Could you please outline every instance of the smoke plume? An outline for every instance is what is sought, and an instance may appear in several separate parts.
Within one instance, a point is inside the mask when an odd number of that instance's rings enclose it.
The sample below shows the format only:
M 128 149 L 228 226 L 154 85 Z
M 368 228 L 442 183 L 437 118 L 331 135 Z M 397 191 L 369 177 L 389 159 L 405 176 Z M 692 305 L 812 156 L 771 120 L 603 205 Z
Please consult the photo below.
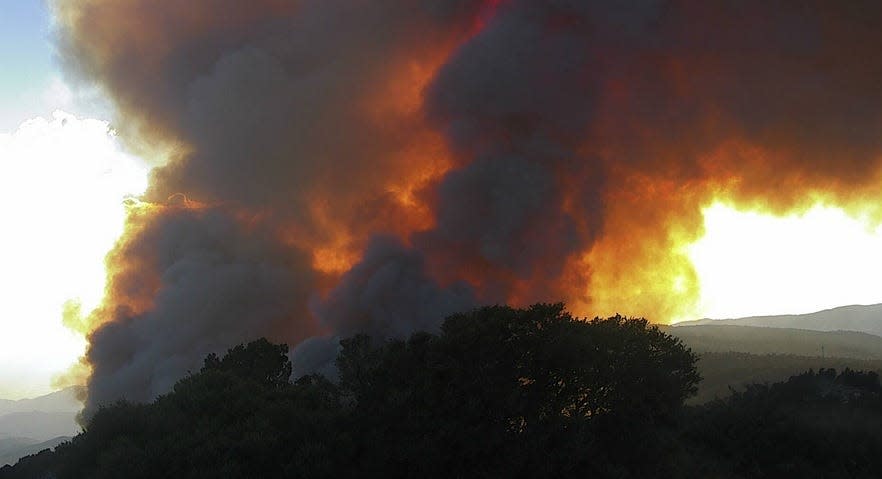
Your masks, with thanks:
M 882 156 L 882 61 L 875 50 L 882 42 L 882 8 L 877 2 L 644 0 L 637 2 L 554 0 L 392 0 L 374 3 L 345 0 L 193 0 L 56 0 L 59 46 L 72 73 L 103 86 L 119 108 L 119 127 L 132 144 L 161 145 L 173 154 L 153 172 L 144 206 L 132 207 L 127 232 L 107 260 L 110 284 L 104 305 L 89 317 L 89 407 L 122 397 L 143 401 L 164 391 L 205 354 L 260 335 L 300 345 L 293 354 L 298 371 L 326 370 L 338 337 L 359 332 L 388 337 L 436 327 L 445 314 L 488 302 L 566 301 L 581 314 L 623 312 L 663 321 L 690 307 L 700 287 L 681 247 L 701 236 L 701 207 L 717 199 L 785 213 L 821 199 L 852 208 L 877 207 L 872 198 Z

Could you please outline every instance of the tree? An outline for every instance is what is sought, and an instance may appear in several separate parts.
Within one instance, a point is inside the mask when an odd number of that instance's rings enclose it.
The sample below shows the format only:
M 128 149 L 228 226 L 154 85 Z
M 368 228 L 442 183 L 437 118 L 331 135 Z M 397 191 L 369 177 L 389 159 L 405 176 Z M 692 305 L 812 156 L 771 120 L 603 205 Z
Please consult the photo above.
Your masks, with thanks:
M 235 478 L 304 476 L 310 473 L 330 473 L 337 455 L 334 444 L 342 413 L 335 386 L 323 378 L 309 377 L 292 384 L 289 379 L 291 368 L 286 345 L 277 345 L 262 339 L 231 348 L 222 358 L 212 354 L 207 357 L 200 371 L 179 381 L 170 393 L 160 397 L 150 404 L 117 403 L 99 408 L 81 435 L 58 447 L 48 468 L 59 478 L 203 478 L 212 477 Z M 39 477 L 28 475 L 10 475 L 9 477 Z
M 673 427 L 684 399 L 696 390 L 695 356 L 678 341 L 640 319 L 616 317 L 586 321 L 571 317 L 561 304 L 538 304 L 522 310 L 498 305 L 448 317 L 438 334 L 418 333 L 405 340 L 376 341 L 364 335 L 346 339 L 338 359 L 339 384 L 315 375 L 291 383 L 287 347 L 260 340 L 230 349 L 224 357 L 209 355 L 200 371 L 179 381 L 170 393 L 149 404 L 119 403 L 100 408 L 82 434 L 57 448 L 0 471 L 0 479 L 40 477 L 77 478 L 209 478 L 356 477 L 503 477 L 648 476 L 669 475 L 662 440 Z
M 774 384 L 753 384 L 723 400 L 717 400 L 693 409 L 682 438 L 692 452 L 710 459 L 706 462 L 714 467 L 700 475 L 707 477 L 718 477 L 722 471 L 732 471 L 742 477 L 823 477 L 827 478 L 878 477 L 882 466 L 882 402 L 879 376 L 874 372 L 858 372 L 847 369 L 838 374 L 835 370 L 822 368 L 817 373 L 811 370 Z
M 239 345 L 229 350 L 222 359 L 218 359 L 217 355 L 213 353 L 208 355 L 205 360 L 201 373 L 213 371 L 229 372 L 243 378 L 254 381 L 264 387 L 277 388 L 288 385 L 292 371 L 292 366 L 287 356 L 288 346 L 284 344 L 273 344 L 264 338 L 262 338 L 244 345 Z
M 407 340 L 376 344 L 362 335 L 344 341 L 338 364 L 341 390 L 356 406 L 359 428 L 368 435 L 360 445 L 384 444 L 382 449 L 365 450 L 360 468 L 375 473 L 399 471 L 405 476 L 432 476 L 441 470 L 453 476 L 558 476 L 600 472 L 598 464 L 617 464 L 623 467 L 656 467 L 658 458 L 635 456 L 633 447 L 655 448 L 658 430 L 671 426 L 685 398 L 694 393 L 699 377 L 695 369 L 695 356 L 674 338 L 649 325 L 646 320 L 616 317 L 586 321 L 573 318 L 561 304 L 538 304 L 522 310 L 498 305 L 448 317 L 438 336 L 420 333 Z

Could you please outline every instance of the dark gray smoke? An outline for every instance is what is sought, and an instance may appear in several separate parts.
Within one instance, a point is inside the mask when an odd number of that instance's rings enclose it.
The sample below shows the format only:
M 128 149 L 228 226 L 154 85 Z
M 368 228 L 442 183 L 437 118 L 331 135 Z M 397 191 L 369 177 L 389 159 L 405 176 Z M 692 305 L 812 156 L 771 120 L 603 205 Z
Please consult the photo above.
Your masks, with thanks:
M 679 249 L 701 233 L 701 207 L 718 198 L 782 212 L 816 198 L 852 206 L 874 192 L 882 158 L 882 60 L 875 50 L 882 42 L 882 7 L 878 2 L 649 0 L 634 2 L 555 0 L 393 0 L 373 3 L 344 0 L 193 0 L 55 0 L 60 21 L 59 46 L 73 73 L 104 86 L 120 109 L 120 127 L 130 141 L 163 144 L 175 151 L 167 165 L 155 169 L 146 201 L 161 204 L 181 192 L 194 203 L 132 215 L 127 233 L 109 259 L 111 286 L 104 306 L 92 315 L 90 406 L 122 397 L 143 401 L 165 390 L 204 355 L 259 336 L 300 345 L 293 354 L 297 372 L 330 371 L 338 337 L 363 332 L 384 338 L 437 327 L 444 315 L 487 302 L 569 301 L 584 309 L 611 306 L 663 321 L 695 300 L 699 286 Z
M 426 274 L 423 253 L 406 247 L 393 237 L 378 236 L 371 241 L 362 260 L 343 276 L 338 285 L 324 298 L 313 305 L 313 314 L 335 333 L 329 336 L 313 338 L 298 345 L 291 354 L 296 375 L 317 372 L 333 375 L 333 364 L 338 351 L 339 340 L 357 334 L 367 334 L 377 338 L 406 337 L 417 331 L 437 332 L 443 318 L 454 313 L 472 309 L 477 305 L 472 289 L 467 283 L 459 282 L 442 288 Z
M 168 207 L 135 215 L 130 221 L 132 240 L 122 240 L 113 254 L 122 257 L 127 267 L 114 276 L 111 285 L 115 300 L 112 309 L 95 313 L 107 322 L 91 333 L 88 359 L 93 369 L 89 385 L 87 416 L 97 405 L 120 398 L 146 402 L 164 392 L 189 371 L 197 371 L 207 353 L 222 351 L 242 342 L 243 338 L 264 336 L 299 341 L 318 331 L 304 306 L 315 285 L 315 274 L 310 270 L 307 255 L 268 239 L 267 232 L 245 227 L 223 211 L 215 209 L 198 210 Z

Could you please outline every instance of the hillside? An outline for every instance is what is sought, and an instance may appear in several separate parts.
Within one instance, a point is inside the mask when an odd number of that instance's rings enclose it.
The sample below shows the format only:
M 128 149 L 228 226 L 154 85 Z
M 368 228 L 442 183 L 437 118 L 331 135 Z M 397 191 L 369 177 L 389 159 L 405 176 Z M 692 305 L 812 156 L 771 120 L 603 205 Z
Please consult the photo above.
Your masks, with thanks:
M 716 398 L 724 398 L 730 395 L 730 388 L 741 390 L 748 384 L 769 384 L 782 381 L 810 370 L 818 371 L 823 368 L 831 368 L 842 371 L 848 368 L 853 370 L 872 371 L 882 374 L 882 360 L 869 360 L 829 357 L 824 358 L 777 354 L 759 355 L 740 352 L 700 352 L 697 368 L 702 377 L 697 394 L 686 402 L 693 404 L 701 404 Z
M 882 360 L 882 337 L 866 333 L 850 331 L 815 331 L 802 329 L 728 325 L 714 323 L 710 324 L 688 325 L 665 326 L 661 327 L 664 331 L 680 338 L 685 344 L 697 352 L 740 352 L 763 355 L 768 354 L 777 354 L 801 356 L 821 356 L 873 360 Z
M 71 436 L 76 434 L 80 431 L 80 427 L 76 422 L 76 413 L 70 412 L 51 412 L 32 411 L 12 413 L 0 416 L 0 438 L 7 438 L 16 437 L 33 439 L 38 442 L 59 436 Z
M 80 398 L 84 393 L 84 388 L 79 386 L 75 386 L 67 388 L 48 394 L 34 398 L 16 400 L 0 399 L 0 416 L 11 413 L 37 411 L 44 412 L 69 412 L 76 413 L 83 407 Z
M 862 332 L 836 330 L 824 331 L 768 326 L 747 326 L 740 322 L 760 321 L 757 317 L 742 320 L 705 320 L 680 323 L 674 326 L 662 326 L 663 330 L 678 337 L 700 357 L 697 367 L 703 379 L 698 388 L 698 393 L 688 401 L 693 404 L 700 404 L 718 397 L 727 397 L 730 393 L 730 388 L 739 389 L 748 384 L 761 384 L 782 381 L 811 369 L 816 371 L 823 368 L 862 370 L 882 372 L 882 337 Z M 774 324 L 790 324 L 782 320 Z
M 7 464 L 13 464 L 20 458 L 29 455 L 34 454 L 46 449 L 51 449 L 61 443 L 70 439 L 68 436 L 62 436 L 43 441 L 37 441 L 27 438 L 0 438 L 0 467 Z
M 83 392 L 82 387 L 71 387 L 39 397 L 19 400 L 0 400 L 0 465 L 14 462 L 20 457 L 38 452 L 44 449 L 51 448 L 79 433 L 81 429 L 76 420 L 76 415 L 83 406 L 79 398 Z
M 791 315 L 759 316 L 730 319 L 704 319 L 677 323 L 678 327 L 687 326 L 706 325 L 710 324 L 804 329 L 818 331 L 857 331 L 882 336 L 882 303 L 873 305 L 849 305 L 807 314 Z

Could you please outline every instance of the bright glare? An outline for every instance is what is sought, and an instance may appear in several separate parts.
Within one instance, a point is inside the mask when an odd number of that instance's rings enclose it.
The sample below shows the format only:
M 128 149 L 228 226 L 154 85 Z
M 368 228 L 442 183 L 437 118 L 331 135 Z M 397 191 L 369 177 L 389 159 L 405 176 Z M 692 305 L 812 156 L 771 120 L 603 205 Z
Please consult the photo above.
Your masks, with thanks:
M 122 231 L 125 212 L 123 202 L 126 196 L 141 194 L 146 187 L 146 168 L 136 159 L 123 153 L 107 122 L 79 118 L 57 111 L 50 120 L 39 118 L 25 122 L 13 134 L 0 134 L 0 217 L 3 223 L 0 239 L 0 397 L 12 398 L 42 394 L 49 391 L 52 377 L 66 370 L 84 352 L 84 337 L 62 326 L 62 310 L 66 301 L 79 301 L 82 311 L 88 312 L 100 301 L 105 285 L 104 257 Z
M 746 211 L 739 211 L 718 203 L 704 209 L 705 236 L 687 251 L 698 274 L 701 294 L 697 317 L 726 318 L 760 315 L 806 313 L 843 305 L 881 303 L 882 289 L 879 279 L 882 274 L 882 227 L 873 227 L 867 222 L 849 216 L 839 208 L 818 205 L 801 215 L 778 217 Z

